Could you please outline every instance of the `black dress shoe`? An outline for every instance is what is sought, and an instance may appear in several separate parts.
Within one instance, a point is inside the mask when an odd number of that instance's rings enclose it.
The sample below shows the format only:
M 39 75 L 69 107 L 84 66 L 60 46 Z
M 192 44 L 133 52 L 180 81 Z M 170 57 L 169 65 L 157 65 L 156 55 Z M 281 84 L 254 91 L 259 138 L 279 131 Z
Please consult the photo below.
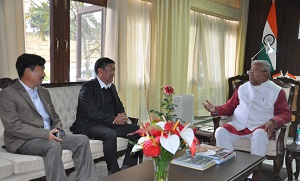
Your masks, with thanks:
M 120 170 L 112 171 L 108 171 L 108 175 L 110 175 L 119 171 L 121 170 L 119 169 Z
M 122 170 L 126 169 L 132 166 L 129 165 L 124 165 L 119 169 Z

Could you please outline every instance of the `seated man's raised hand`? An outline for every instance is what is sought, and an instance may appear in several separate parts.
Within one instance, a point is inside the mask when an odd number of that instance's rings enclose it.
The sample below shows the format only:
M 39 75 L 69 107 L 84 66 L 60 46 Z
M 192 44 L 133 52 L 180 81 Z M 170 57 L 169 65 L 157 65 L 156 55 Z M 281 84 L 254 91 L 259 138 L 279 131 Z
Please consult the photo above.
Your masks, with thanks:
M 216 109 L 214 105 L 207 100 L 205 101 L 207 102 L 202 103 L 205 109 L 210 112 L 212 113 L 216 112 Z

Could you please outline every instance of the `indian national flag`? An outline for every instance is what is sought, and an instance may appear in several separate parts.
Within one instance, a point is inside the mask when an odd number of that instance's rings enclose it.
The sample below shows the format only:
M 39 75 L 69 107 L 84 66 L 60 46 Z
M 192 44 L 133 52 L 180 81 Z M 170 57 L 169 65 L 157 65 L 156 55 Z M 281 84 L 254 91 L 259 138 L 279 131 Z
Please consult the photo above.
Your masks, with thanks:
M 262 42 L 260 46 L 260 49 L 264 47 L 262 46 L 266 46 L 266 42 L 269 42 L 270 46 L 275 49 L 276 49 L 277 41 L 277 22 L 276 17 L 275 0 L 273 0 L 272 3 L 267 19 L 264 29 L 262 38 Z M 257 59 L 262 60 L 266 60 L 270 62 L 271 66 L 271 72 L 275 70 L 276 68 L 276 52 L 270 53 L 271 54 L 266 54 L 266 51 L 262 51 L 258 54 Z

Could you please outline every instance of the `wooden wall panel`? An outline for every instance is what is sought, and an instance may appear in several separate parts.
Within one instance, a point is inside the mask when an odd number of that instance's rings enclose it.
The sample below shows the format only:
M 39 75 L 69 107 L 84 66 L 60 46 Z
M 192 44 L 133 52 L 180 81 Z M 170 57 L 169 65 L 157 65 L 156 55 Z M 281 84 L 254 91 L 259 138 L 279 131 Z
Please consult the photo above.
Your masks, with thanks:
M 300 41 L 298 38 L 299 21 L 300 9 L 300 0 L 276 0 L 277 25 L 278 27 L 277 50 L 277 65 L 276 70 L 282 70 L 284 74 L 287 71 L 294 75 L 300 75 Z M 251 66 L 251 59 L 259 50 L 259 46 L 261 41 L 263 29 L 268 15 L 272 0 L 251 0 L 249 6 L 248 24 L 247 31 L 246 43 L 245 62 L 244 67 L 245 73 Z

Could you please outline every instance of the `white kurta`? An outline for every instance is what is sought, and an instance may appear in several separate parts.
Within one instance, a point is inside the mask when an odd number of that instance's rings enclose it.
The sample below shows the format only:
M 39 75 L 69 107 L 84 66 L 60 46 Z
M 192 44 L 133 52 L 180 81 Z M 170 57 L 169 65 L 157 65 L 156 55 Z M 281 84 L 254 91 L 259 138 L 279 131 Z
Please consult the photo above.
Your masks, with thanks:
M 247 128 L 251 131 L 260 126 L 264 124 L 271 119 L 274 115 L 274 105 L 277 99 L 279 93 L 282 88 L 271 81 L 269 80 L 258 86 L 254 86 L 249 82 L 246 83 L 240 86 L 238 90 L 239 104 L 236 108 L 231 121 L 227 123 L 231 125 L 236 128 L 237 132 L 244 129 Z

